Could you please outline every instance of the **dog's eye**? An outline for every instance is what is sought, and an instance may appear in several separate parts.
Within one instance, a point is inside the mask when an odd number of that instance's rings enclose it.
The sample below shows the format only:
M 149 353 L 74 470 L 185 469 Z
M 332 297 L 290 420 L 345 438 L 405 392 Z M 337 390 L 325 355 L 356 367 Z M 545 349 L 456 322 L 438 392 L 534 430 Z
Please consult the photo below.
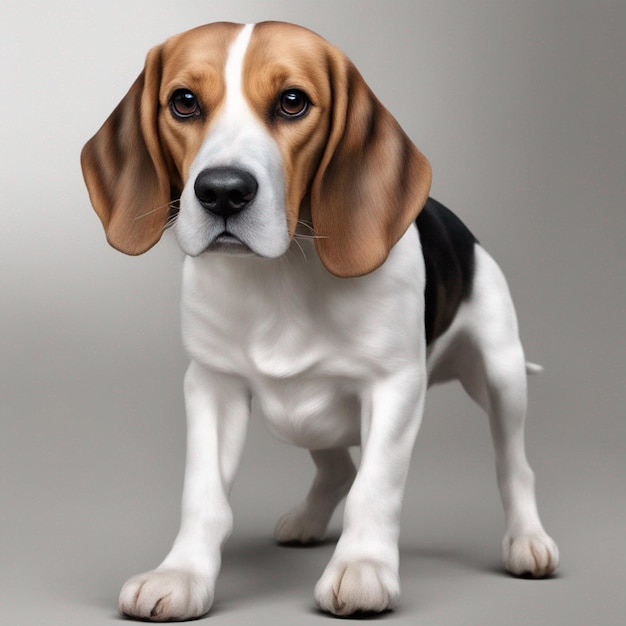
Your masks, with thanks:
M 178 118 L 182 119 L 186 119 L 201 115 L 200 107 L 196 97 L 189 89 L 177 89 L 172 95 L 170 99 L 170 108 L 173 115 Z
M 279 101 L 278 113 L 283 117 L 292 119 L 300 117 L 306 114 L 310 105 L 310 100 L 304 92 L 298 89 L 289 89 L 281 94 Z

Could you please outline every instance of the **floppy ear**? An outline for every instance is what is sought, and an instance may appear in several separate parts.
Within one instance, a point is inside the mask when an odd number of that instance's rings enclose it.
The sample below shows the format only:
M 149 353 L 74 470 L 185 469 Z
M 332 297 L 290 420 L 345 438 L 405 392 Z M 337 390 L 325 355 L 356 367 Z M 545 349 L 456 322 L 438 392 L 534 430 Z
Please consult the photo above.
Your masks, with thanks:
M 127 254 L 136 255 L 145 252 L 160 239 L 169 214 L 169 205 L 171 198 L 169 174 L 160 144 L 157 125 L 159 106 L 158 96 L 161 71 L 161 50 L 158 46 L 149 52 L 144 69 L 123 99 L 96 134 L 85 145 L 81 154 L 81 164 L 92 205 L 103 223 L 108 241 L 113 247 Z
M 431 181 L 430 163 L 413 144 L 393 117 L 376 98 L 354 66 L 338 51 L 332 50 L 329 64 L 333 95 L 331 127 L 327 144 L 311 189 L 311 216 L 317 236 L 316 247 L 323 264 L 333 274 L 340 277 L 352 277 L 367 274 L 383 263 L 394 245 L 415 219 L 427 200 Z

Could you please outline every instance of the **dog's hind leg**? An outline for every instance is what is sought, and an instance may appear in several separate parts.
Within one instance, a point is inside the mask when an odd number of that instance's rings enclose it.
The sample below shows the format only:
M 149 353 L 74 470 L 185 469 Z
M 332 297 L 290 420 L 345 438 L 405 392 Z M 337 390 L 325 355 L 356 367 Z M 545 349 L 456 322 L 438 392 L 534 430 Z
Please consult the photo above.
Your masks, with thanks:
M 527 460 L 524 442 L 524 428 L 526 409 L 526 375 L 523 354 L 507 356 L 506 368 L 500 363 L 484 363 L 484 383 L 478 382 L 480 375 L 474 375 L 471 382 L 466 378 L 462 383 L 471 396 L 485 409 L 489 416 L 491 432 L 495 450 L 498 483 L 505 513 L 506 531 L 502 546 L 505 567 L 511 573 L 518 576 L 546 577 L 553 573 L 558 563 L 558 547 L 545 531 L 540 520 L 536 502 L 534 474 Z
M 460 361 L 459 378 L 466 391 L 489 414 L 491 434 L 495 450 L 498 483 L 505 512 L 506 532 L 502 546 L 505 567 L 511 573 L 518 576 L 546 577 L 553 573 L 558 564 L 559 555 L 557 546 L 545 531 L 540 520 L 536 502 L 534 474 L 527 460 L 525 451 L 524 432 L 527 404 L 527 372 L 537 371 L 527 366 L 518 333 L 515 314 L 506 283 L 499 269 L 488 255 L 479 259 L 478 269 L 483 277 L 477 281 L 476 290 L 469 305 L 473 310 L 467 318 L 469 340 Z
M 348 450 L 343 448 L 326 450 L 311 451 L 311 455 L 317 469 L 314 481 L 304 501 L 279 519 L 274 531 L 274 536 L 277 542 L 284 544 L 306 545 L 319 542 L 324 539 L 329 522 L 336 507 L 347 493 L 356 475 L 356 470 Z

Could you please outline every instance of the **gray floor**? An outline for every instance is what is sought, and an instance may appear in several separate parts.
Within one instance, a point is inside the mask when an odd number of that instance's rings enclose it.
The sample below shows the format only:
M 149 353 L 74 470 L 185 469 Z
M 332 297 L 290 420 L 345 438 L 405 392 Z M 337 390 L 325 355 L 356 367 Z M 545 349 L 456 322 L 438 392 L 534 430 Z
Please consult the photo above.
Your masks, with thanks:
M 437 2 L 381 1 L 321 0 L 309 3 L 277 0 L 92 2 L 26 0 L 4 8 L 0 29 L 0 107 L 0 241 L 0 624 L 94 626 L 118 622 L 116 596 L 126 577 L 158 564 L 176 534 L 184 455 L 184 424 L 181 382 L 185 366 L 178 331 L 179 253 L 170 239 L 144 257 L 131 259 L 109 250 L 89 205 L 78 167 L 79 149 L 120 99 L 140 69 L 147 49 L 173 33 L 215 18 L 251 21 L 272 17 L 307 24 L 347 50 L 373 88 L 431 160 L 435 174 L 432 194 L 459 213 L 503 266 L 515 298 L 528 357 L 547 369 L 531 383 L 527 449 L 538 479 L 539 504 L 546 527 L 560 545 L 563 564 L 554 580 L 515 580 L 501 572 L 499 549 L 503 527 L 486 420 L 455 385 L 432 390 L 411 469 L 403 518 L 401 605 L 380 621 L 441 626 L 506 625 L 611 626 L 623 623 L 626 550 L 625 312 L 626 85 L 624 81 L 626 4 L 607 2 Z M 236 528 L 226 547 L 215 609 L 206 620 L 216 624 L 328 624 L 329 618 L 316 612 L 311 591 L 332 551 L 332 541 L 315 549 L 280 549 L 270 539 L 275 519 L 301 497 L 313 473 L 307 454 L 275 442 L 259 424 L 253 424 L 233 497 Z

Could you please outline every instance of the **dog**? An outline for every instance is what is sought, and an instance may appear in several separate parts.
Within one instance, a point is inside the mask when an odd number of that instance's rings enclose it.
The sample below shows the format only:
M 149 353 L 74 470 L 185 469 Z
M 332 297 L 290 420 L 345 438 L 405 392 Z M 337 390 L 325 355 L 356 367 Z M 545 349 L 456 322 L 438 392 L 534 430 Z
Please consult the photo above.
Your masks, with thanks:
M 158 621 L 193 619 L 210 611 L 224 543 L 233 525 L 228 496 L 238 465 L 250 414 L 259 415 L 278 438 L 309 450 L 318 472 L 304 501 L 278 520 L 274 536 L 280 544 L 310 544 L 322 540 L 335 507 L 346 496 L 343 530 L 333 556 L 313 591 L 319 609 L 339 616 L 382 612 L 395 607 L 399 596 L 399 518 L 411 454 L 422 417 L 427 386 L 456 379 L 489 416 L 506 525 L 503 550 L 505 569 L 517 576 L 548 577 L 558 565 L 558 548 L 542 527 L 536 504 L 533 474 L 523 449 L 528 375 L 540 368 L 525 361 L 510 293 L 501 270 L 458 217 L 429 196 L 432 168 L 343 53 L 310 30 L 284 23 L 268 22 L 251 25 L 212 23 L 172 37 L 148 53 L 144 69 L 115 110 L 82 150 L 81 163 L 90 198 L 111 246 L 133 256 L 147 251 L 169 227 L 185 255 L 182 294 L 182 337 L 191 362 L 184 380 L 187 427 L 187 455 L 180 530 L 168 555 L 155 570 L 131 578 L 120 591 L 119 610 L 128 617 Z M 363 452 L 357 472 L 348 449 L 359 444 Z

